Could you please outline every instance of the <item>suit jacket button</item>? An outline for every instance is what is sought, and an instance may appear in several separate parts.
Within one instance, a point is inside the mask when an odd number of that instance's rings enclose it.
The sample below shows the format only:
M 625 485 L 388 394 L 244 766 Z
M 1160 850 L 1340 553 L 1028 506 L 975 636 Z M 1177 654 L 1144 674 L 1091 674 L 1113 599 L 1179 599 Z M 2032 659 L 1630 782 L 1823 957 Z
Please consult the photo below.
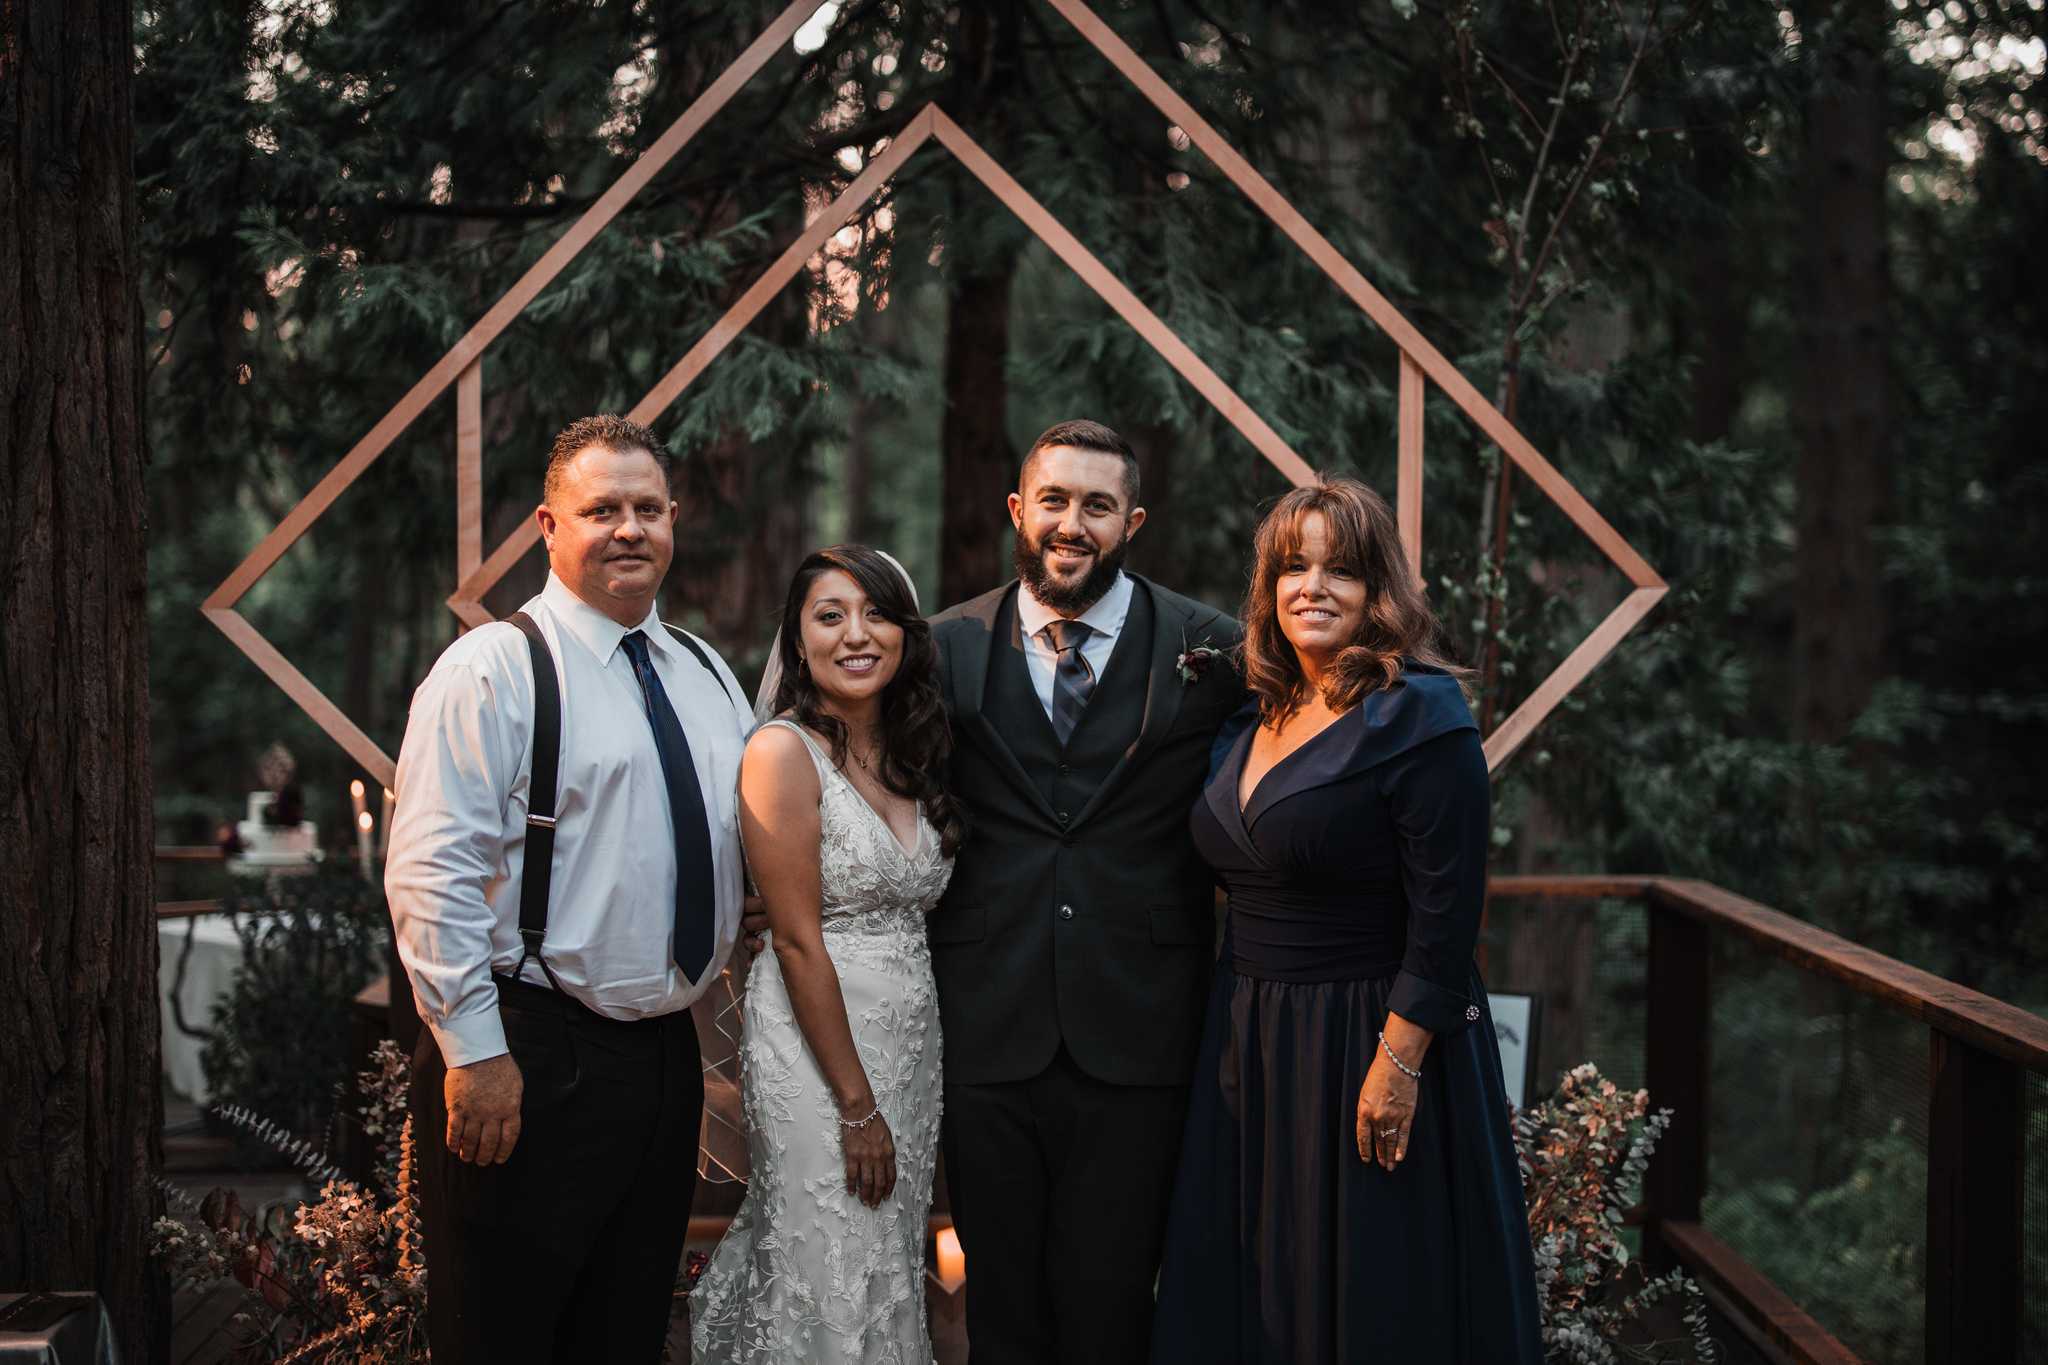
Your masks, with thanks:
M 1060 776 L 1066 776 L 1070 774 L 1071 770 L 1070 765 L 1063 762 L 1058 765 L 1057 771 Z
M 1072 920 L 1075 913 L 1072 906 L 1064 904 L 1059 907 L 1058 914 L 1064 920 Z
M 1067 825 L 1070 820 L 1070 814 L 1066 811 L 1059 811 L 1056 815 L 1057 823 L 1063 827 Z

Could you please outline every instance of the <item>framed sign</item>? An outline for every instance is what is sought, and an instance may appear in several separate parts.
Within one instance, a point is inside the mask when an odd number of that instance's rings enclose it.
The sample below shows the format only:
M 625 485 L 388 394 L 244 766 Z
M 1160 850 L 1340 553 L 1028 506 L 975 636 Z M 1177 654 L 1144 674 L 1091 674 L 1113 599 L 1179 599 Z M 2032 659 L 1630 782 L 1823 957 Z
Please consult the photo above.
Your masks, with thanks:
M 1518 1110 L 1525 1107 L 1534 1088 L 1542 998 L 1534 994 L 1490 992 L 1488 999 L 1499 1049 L 1508 1101 Z

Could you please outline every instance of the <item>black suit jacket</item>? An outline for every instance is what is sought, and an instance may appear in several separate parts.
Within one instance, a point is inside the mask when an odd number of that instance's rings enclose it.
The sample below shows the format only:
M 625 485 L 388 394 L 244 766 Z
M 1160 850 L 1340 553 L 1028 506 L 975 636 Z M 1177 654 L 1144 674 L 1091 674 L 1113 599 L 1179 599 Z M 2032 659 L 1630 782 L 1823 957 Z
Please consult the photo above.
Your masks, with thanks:
M 1190 645 L 1231 651 L 1242 638 L 1237 621 L 1132 574 L 1134 592 L 1148 595 L 1153 628 L 1140 656 L 1146 666 L 1142 719 L 1099 785 L 1063 813 L 1047 797 L 1052 775 L 1030 769 L 985 712 L 993 667 L 1010 665 L 998 652 L 1017 648 L 995 628 L 1017 586 L 1016 581 L 932 617 L 954 742 L 951 788 L 966 808 L 968 831 L 947 893 L 928 926 L 944 1030 L 947 1081 L 981 1085 L 1025 1079 L 1049 1066 L 1062 1042 L 1083 1071 L 1110 1084 L 1183 1085 L 1190 1079 L 1214 949 L 1214 877 L 1191 843 L 1187 818 L 1204 782 L 1216 733 L 1247 697 L 1233 657 L 1209 659 L 1194 682 L 1183 681 L 1175 660 Z

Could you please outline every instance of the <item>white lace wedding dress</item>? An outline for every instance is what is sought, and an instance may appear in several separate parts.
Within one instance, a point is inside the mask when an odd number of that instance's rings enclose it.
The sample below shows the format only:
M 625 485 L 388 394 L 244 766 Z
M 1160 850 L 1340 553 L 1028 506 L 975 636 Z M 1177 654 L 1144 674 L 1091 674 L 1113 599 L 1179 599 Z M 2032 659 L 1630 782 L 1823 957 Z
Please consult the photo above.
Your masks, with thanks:
M 797 1024 L 777 960 L 766 950 L 753 961 L 744 999 L 740 1090 L 749 1131 L 750 1183 L 738 1213 L 690 1297 L 692 1352 L 694 1362 L 859 1362 L 863 1365 L 911 1365 L 932 1360 L 925 1319 L 924 1247 L 940 1130 L 941 1035 L 924 921 L 945 889 L 953 867 L 921 810 L 914 847 L 906 852 L 883 820 L 799 725 L 773 719 L 802 736 L 820 774 L 823 939 L 837 973 L 856 1047 L 893 1136 L 899 1177 L 892 1194 L 873 1210 L 847 1192 L 836 1104 Z

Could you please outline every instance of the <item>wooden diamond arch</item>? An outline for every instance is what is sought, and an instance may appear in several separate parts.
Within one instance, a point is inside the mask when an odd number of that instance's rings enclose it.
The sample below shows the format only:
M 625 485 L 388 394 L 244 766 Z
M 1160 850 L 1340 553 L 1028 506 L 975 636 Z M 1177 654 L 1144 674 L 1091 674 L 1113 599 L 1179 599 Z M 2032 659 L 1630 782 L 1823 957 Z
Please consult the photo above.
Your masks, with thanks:
M 539 539 L 531 517 L 486 558 L 482 552 L 482 355 L 491 343 L 794 34 L 818 7 L 818 0 L 795 0 L 320 481 L 202 604 L 202 612 L 359 763 L 387 787 L 395 781 L 395 762 L 236 610 L 236 605 L 367 467 L 451 384 L 457 396 L 457 585 L 447 604 L 472 627 L 493 620 L 480 599 Z M 1572 485 L 1404 316 L 1081 0 L 1045 0 L 1173 123 L 1396 344 L 1399 350 L 1396 509 L 1411 568 L 1420 578 L 1424 400 L 1428 382 L 1442 390 L 1631 581 L 1631 591 L 1484 742 L 1490 770 L 1498 770 L 1563 698 L 1586 677 L 1669 590 L 1661 578 Z M 629 412 L 632 420 L 649 424 L 689 386 L 828 240 L 926 143 L 934 140 L 954 155 L 1218 410 L 1256 449 L 1297 485 L 1313 481 L 1313 470 L 1268 424 L 935 103 L 928 104 Z

